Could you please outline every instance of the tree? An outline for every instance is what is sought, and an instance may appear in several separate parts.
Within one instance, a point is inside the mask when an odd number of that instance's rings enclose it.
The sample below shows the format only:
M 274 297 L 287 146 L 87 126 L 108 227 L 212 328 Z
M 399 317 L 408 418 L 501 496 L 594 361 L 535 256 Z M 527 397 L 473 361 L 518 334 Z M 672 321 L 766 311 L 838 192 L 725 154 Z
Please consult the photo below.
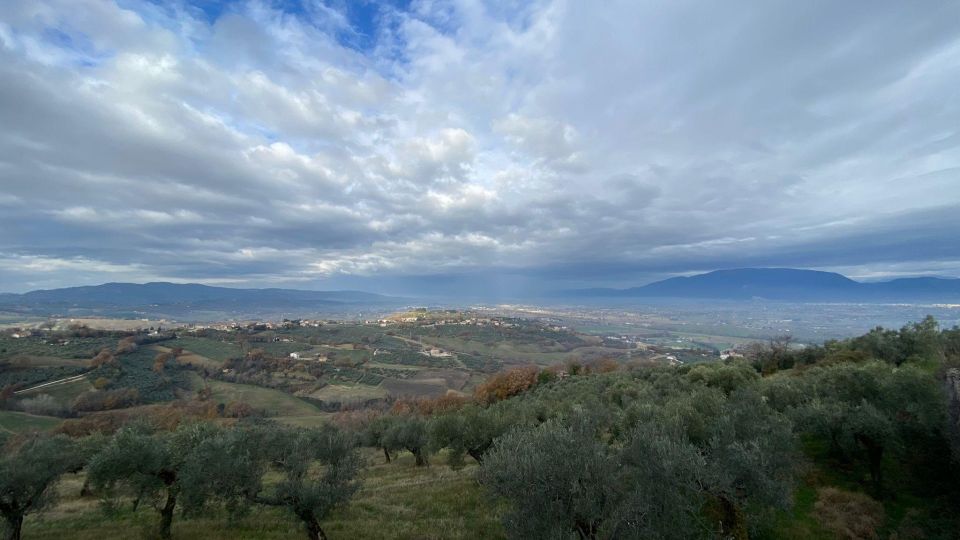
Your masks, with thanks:
M 694 413 L 705 416 L 706 432 L 692 436 L 688 431 L 688 439 L 706 459 L 706 469 L 702 484 L 708 498 L 708 504 L 712 504 L 721 535 L 737 538 L 747 538 L 749 530 L 758 530 L 768 519 L 770 510 L 775 508 L 786 509 L 790 507 L 794 483 L 794 476 L 799 458 L 798 443 L 789 420 L 766 405 L 761 395 L 751 388 L 744 388 L 733 393 L 725 400 L 715 396 L 713 404 Z M 711 397 L 707 393 L 680 398 L 686 400 L 695 400 L 701 403 L 711 401 Z
M 687 376 L 692 382 L 699 382 L 709 387 L 718 388 L 728 395 L 735 390 L 752 382 L 759 378 L 758 374 L 747 362 L 734 360 L 722 363 L 698 364 L 690 370 Z
M 99 453 L 93 457 L 89 466 L 91 482 L 95 488 L 105 490 L 108 496 L 112 495 L 117 484 L 125 484 L 138 494 L 136 503 L 146 496 L 163 496 L 164 502 L 158 509 L 161 518 L 159 530 L 161 538 L 170 538 L 170 530 L 179 495 L 186 490 L 196 490 L 195 486 L 185 486 L 185 482 L 194 477 L 182 473 L 194 462 L 203 457 L 198 450 L 204 447 L 204 442 L 219 434 L 220 429 L 209 423 L 181 424 L 174 432 L 158 432 L 143 424 L 124 428 L 118 431 Z
M 944 354 L 944 345 L 938 323 L 932 316 L 928 316 L 921 321 L 905 325 L 898 331 L 885 329 L 879 326 L 864 335 L 850 340 L 850 347 L 855 350 L 866 352 L 870 357 L 890 363 L 898 366 L 908 361 L 921 360 L 935 360 L 942 361 Z
M 64 435 L 49 436 L 37 434 L 7 441 L 0 441 L 2 452 L 0 456 L 0 515 L 6 520 L 7 540 L 20 540 L 23 520 L 27 513 L 42 510 L 55 500 L 56 494 L 52 486 L 63 474 L 77 470 L 83 465 L 83 452 L 78 452 L 75 443 Z
M 127 354 L 132 352 L 136 350 L 138 346 L 137 339 L 133 336 L 129 336 L 119 340 L 116 349 L 116 353 L 119 355 Z
M 704 502 L 703 482 L 706 475 L 707 462 L 704 456 L 667 423 L 655 421 L 641 424 L 635 427 L 621 453 L 621 481 L 626 488 L 609 528 L 609 538 L 654 538 L 679 540 L 707 536 L 710 524 L 704 519 L 701 512 Z
M 426 419 L 416 415 L 394 415 L 390 417 L 390 424 L 383 435 L 383 442 L 384 448 L 393 450 L 402 449 L 410 451 L 415 457 L 416 466 L 429 466 L 428 456 L 430 444 L 429 434 Z
M 706 380 L 721 382 L 714 388 L 689 379 L 676 371 L 649 373 L 653 382 L 620 376 L 580 377 L 557 388 L 544 388 L 520 399 L 526 402 L 541 402 L 554 411 L 546 422 L 535 428 L 522 426 L 497 439 L 480 466 L 480 481 L 512 505 L 514 512 L 507 515 L 505 524 L 511 536 L 541 538 L 565 537 L 574 534 L 581 538 L 690 538 L 715 536 L 743 538 L 762 525 L 770 508 L 789 506 L 798 448 L 789 419 L 768 406 L 761 395 L 753 389 L 755 376 L 739 377 L 750 372 L 735 368 L 708 372 Z M 739 380 L 739 388 L 726 382 Z
M 164 352 L 158 353 L 155 357 L 153 367 L 152 366 L 153 371 L 157 373 L 162 375 L 168 363 L 176 357 L 170 352 Z
M 90 362 L 90 367 L 95 369 L 105 365 L 116 363 L 116 359 L 112 352 L 107 348 L 103 348 Z
M 813 370 L 808 373 L 812 390 L 809 401 L 797 409 L 794 415 L 803 432 L 827 441 L 832 456 L 857 464 L 862 464 L 867 467 L 874 496 L 881 499 L 884 494 L 884 464 L 886 456 L 891 454 L 903 460 L 927 445 L 929 449 L 942 440 L 947 407 L 944 396 L 935 379 L 916 366 L 906 365 L 897 368 L 882 362 L 874 361 L 862 364 L 839 364 Z
M 372 419 L 363 426 L 360 432 L 361 441 L 365 446 L 382 449 L 386 463 L 391 463 L 391 452 L 395 450 L 388 445 L 389 442 L 385 436 L 392 423 L 392 417 L 384 415 L 380 415 Z
M 525 366 L 499 373 L 490 377 L 475 389 L 475 397 L 482 403 L 493 403 L 521 393 L 533 387 L 537 382 L 539 369 L 535 366 Z
M 582 539 L 597 539 L 616 513 L 624 485 L 618 481 L 618 461 L 610 446 L 596 439 L 592 431 L 584 426 L 566 426 L 558 421 L 549 421 L 534 428 L 515 430 L 498 439 L 480 467 L 479 480 L 495 494 L 508 500 L 514 509 L 505 516 L 504 524 L 510 536 L 516 538 L 564 538 L 573 533 Z
M 262 493 L 258 490 L 253 499 L 261 504 L 286 508 L 304 523 L 309 540 L 325 540 L 327 537 L 321 525 L 322 520 L 335 508 L 349 501 L 358 488 L 356 477 L 361 463 L 352 437 L 331 426 L 316 430 L 299 430 L 283 429 L 275 431 L 268 442 L 268 457 L 281 473 L 283 478 L 270 490 Z
M 495 439 L 505 433 L 513 424 L 505 413 L 504 408 L 495 406 L 484 408 L 474 405 L 469 405 L 459 410 L 433 417 L 429 422 L 429 431 L 432 448 L 449 448 L 448 463 L 453 468 L 463 467 L 464 455 L 468 455 L 478 463 L 482 463 L 485 454 L 492 446 Z

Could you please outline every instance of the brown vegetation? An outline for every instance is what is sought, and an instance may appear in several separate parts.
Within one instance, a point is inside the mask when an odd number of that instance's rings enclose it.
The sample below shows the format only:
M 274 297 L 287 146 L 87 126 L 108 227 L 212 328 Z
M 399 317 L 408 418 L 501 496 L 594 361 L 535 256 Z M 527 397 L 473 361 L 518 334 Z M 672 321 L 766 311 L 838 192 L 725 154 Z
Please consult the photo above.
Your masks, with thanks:
M 524 366 L 493 375 L 477 387 L 474 394 L 477 400 L 486 404 L 496 402 L 521 393 L 533 387 L 537 382 L 539 370 L 536 366 Z

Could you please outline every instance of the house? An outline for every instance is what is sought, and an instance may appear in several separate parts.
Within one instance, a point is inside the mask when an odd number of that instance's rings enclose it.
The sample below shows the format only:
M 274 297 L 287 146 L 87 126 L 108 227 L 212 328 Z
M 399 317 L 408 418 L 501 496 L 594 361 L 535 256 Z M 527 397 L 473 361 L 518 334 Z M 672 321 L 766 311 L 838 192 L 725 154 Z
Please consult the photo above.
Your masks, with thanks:
M 721 351 L 720 356 L 720 360 L 725 360 L 728 358 L 743 358 L 744 356 L 743 354 L 733 349 L 729 349 Z
M 450 353 L 442 350 L 438 348 L 432 348 L 420 353 L 432 357 L 449 357 L 454 356 Z

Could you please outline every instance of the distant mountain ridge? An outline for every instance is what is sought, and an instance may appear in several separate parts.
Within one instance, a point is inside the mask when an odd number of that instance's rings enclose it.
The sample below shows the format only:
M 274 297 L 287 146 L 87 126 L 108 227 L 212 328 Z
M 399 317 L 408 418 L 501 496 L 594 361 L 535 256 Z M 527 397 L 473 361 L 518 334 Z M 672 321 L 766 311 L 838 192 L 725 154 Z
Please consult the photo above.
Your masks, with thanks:
M 858 282 L 837 273 L 820 271 L 783 268 L 743 268 L 714 271 L 687 277 L 674 277 L 642 286 L 624 289 L 600 288 L 566 291 L 569 296 L 577 298 L 689 298 L 735 300 L 761 299 L 783 301 L 814 302 L 960 302 L 960 279 L 928 277 L 902 278 L 881 282 Z
M 161 282 L 141 283 L 107 283 L 102 285 L 31 291 L 23 294 L 0 294 L 0 308 L 31 311 L 70 310 L 78 309 L 114 311 L 121 310 L 135 310 L 153 312 L 187 313 L 192 310 L 219 310 L 236 311 L 289 309 L 293 310 L 328 309 L 346 306 L 399 303 L 402 299 L 359 291 L 319 291 L 273 288 L 261 289 L 244 289 L 191 284 L 180 284 Z

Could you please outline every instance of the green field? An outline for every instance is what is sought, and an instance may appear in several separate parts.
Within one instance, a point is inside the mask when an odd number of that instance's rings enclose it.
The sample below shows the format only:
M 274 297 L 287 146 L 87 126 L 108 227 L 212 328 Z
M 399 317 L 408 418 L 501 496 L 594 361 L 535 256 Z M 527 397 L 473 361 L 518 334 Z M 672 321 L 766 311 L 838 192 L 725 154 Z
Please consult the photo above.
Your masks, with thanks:
M 312 416 L 319 415 L 321 411 L 307 402 L 279 390 L 250 385 L 232 383 L 215 380 L 207 380 L 212 391 L 214 400 L 225 403 L 233 401 L 245 402 L 254 408 L 264 410 L 274 416 Z M 195 384 L 195 388 L 200 387 Z
M 63 404 L 68 405 L 81 394 L 94 388 L 87 378 L 81 378 L 66 383 L 53 385 L 45 387 L 32 391 L 18 394 L 18 397 L 32 397 L 42 394 L 46 394 L 53 397 Z
M 241 356 L 240 348 L 237 344 L 233 343 L 204 338 L 188 336 L 181 336 L 176 339 L 162 342 L 163 347 L 174 348 L 180 347 L 203 357 L 220 362 L 222 362 L 228 359 Z
M 61 424 L 64 419 L 53 417 L 33 415 L 25 413 L 12 411 L 4 411 L 0 410 L 0 433 L 19 433 L 33 431 L 44 431 L 52 429 Z
M 361 384 L 351 384 L 330 384 L 310 394 L 309 397 L 315 399 L 332 402 L 361 402 L 366 400 L 382 398 L 386 397 L 388 391 L 378 386 L 373 386 Z

